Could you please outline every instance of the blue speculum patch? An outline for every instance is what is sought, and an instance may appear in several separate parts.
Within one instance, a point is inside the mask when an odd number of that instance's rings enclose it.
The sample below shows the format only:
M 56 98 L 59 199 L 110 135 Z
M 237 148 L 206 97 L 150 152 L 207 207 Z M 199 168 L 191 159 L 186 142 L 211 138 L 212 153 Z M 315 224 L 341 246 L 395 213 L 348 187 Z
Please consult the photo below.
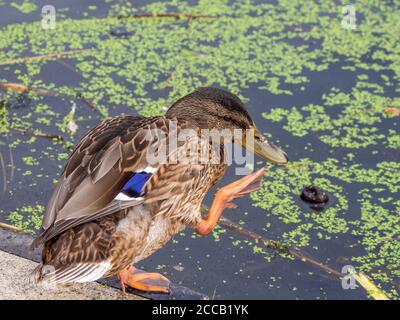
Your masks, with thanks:
M 147 181 L 148 181 L 152 174 L 151 173 L 143 172 L 137 172 L 139 173 L 134 173 L 132 177 L 130 179 L 124 186 L 121 191 L 123 193 L 130 197 L 138 197 L 142 195 L 143 188 Z

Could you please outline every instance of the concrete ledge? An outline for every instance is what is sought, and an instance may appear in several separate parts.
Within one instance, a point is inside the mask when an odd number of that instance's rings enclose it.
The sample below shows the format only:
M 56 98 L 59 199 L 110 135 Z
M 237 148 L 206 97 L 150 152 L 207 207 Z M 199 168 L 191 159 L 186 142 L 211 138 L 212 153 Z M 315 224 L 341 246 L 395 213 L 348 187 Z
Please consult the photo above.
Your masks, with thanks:
M 29 286 L 27 282 L 27 277 L 34 268 L 36 267 L 37 263 L 0 250 L 0 299 L 5 300 L 94 300 L 140 300 L 143 298 L 130 294 L 125 294 L 121 291 L 116 289 L 96 282 L 84 284 L 77 284 L 72 286 L 59 288 L 60 289 L 43 290 L 43 288 Z

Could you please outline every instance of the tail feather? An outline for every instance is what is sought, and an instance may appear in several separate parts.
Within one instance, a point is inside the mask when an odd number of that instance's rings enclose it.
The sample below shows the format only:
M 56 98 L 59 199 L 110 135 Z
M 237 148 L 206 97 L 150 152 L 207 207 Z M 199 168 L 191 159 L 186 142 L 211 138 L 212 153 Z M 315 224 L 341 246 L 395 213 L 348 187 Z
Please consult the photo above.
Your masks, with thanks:
M 29 283 L 35 285 L 39 285 L 54 286 L 78 282 L 78 283 L 95 281 L 103 277 L 110 270 L 111 266 L 110 262 L 107 261 L 99 263 L 85 263 L 70 265 L 55 266 L 48 264 L 45 265 L 41 264 L 34 269 L 29 277 Z

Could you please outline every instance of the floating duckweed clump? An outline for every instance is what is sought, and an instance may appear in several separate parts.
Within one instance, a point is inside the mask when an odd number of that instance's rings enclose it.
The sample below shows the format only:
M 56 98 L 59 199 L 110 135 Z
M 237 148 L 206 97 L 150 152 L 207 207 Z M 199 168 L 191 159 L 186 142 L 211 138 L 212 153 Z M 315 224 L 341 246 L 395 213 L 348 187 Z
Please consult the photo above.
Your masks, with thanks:
M 381 129 L 383 122 L 389 123 L 396 121 L 386 115 L 384 111 L 388 106 L 395 105 L 400 105 L 400 98 L 389 98 L 356 88 L 349 94 L 335 89 L 328 93 L 322 96 L 323 105 L 307 105 L 300 108 L 294 107 L 290 109 L 286 108 L 274 108 L 262 115 L 267 119 L 276 122 L 285 122 L 283 127 L 293 135 L 302 137 L 312 133 L 317 133 L 321 141 L 333 147 L 362 148 L 378 144 L 384 144 L 392 148 L 397 148 L 400 137 L 399 132 L 392 129 L 387 129 L 388 125 Z
M 15 2 L 11 2 L 10 6 L 13 7 L 21 12 L 26 14 L 35 11 L 37 8 L 36 4 L 33 2 L 28 1 L 26 0 Z
M 7 219 L 9 222 L 18 227 L 23 229 L 27 232 L 33 234 L 40 228 L 42 221 L 42 215 L 44 211 L 44 206 L 40 205 L 36 205 L 34 206 L 23 206 L 10 213 Z

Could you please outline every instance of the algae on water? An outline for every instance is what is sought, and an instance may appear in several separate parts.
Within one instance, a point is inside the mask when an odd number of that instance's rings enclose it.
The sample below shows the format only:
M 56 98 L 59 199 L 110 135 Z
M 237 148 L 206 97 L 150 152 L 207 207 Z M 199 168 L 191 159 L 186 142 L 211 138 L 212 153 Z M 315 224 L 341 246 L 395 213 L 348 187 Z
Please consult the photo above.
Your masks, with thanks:
M 399 298 L 400 224 L 399 117 L 387 115 L 384 111 L 389 107 L 400 107 L 400 42 L 400 4 L 394 1 L 362 0 L 356 2 L 357 25 L 355 30 L 342 28 L 342 1 L 323 1 L 277 0 L 275 4 L 252 0 L 159 1 L 140 7 L 129 1 L 103 1 L 87 7 L 85 15 L 78 16 L 66 7 L 56 8 L 59 13 L 55 30 L 42 30 L 40 10 L 34 2 L 23 0 L 7 4 L 0 0 L 0 11 L 10 7 L 22 14 L 37 14 L 37 21 L 11 24 L 0 28 L 0 82 L 16 82 L 32 88 L 43 88 L 56 94 L 52 96 L 29 93 L 22 96 L 13 92 L 0 91 L 0 149 L 6 160 L 7 186 L 0 218 L 32 232 L 39 229 L 41 215 L 53 185 L 75 141 L 105 116 L 123 114 L 161 115 L 167 106 L 196 87 L 214 85 L 225 88 L 237 94 L 246 101 L 258 126 L 279 139 L 291 161 L 286 168 L 270 166 L 262 189 L 251 197 L 254 204 L 247 215 L 238 212 L 237 220 L 245 227 L 251 224 L 254 216 L 263 217 L 258 227 L 275 239 L 299 247 L 303 247 L 322 259 L 321 246 L 332 246 L 329 263 L 334 263 L 343 250 L 356 268 L 369 276 L 392 298 Z M 316 212 L 302 203 L 298 196 L 302 188 L 309 184 L 316 184 L 330 193 L 333 200 L 323 212 Z M 234 250 L 247 250 L 255 255 L 270 258 L 261 246 L 218 228 L 213 235 L 217 243 L 228 240 Z M 179 18 L 128 18 L 141 12 L 163 13 L 174 12 L 194 15 L 209 15 L 217 18 L 189 19 L 183 15 Z M 63 58 L 38 59 L 30 62 L 2 65 L 6 61 L 80 49 L 92 49 Z M 21 128 L 28 132 L 35 130 L 63 135 L 65 142 L 21 133 Z M 73 119 L 79 127 L 76 135 L 68 134 L 67 125 L 71 119 L 71 108 L 76 103 Z M 100 18 L 94 14 L 101 6 L 107 6 L 108 12 Z M 121 37 L 112 30 L 123 30 Z

